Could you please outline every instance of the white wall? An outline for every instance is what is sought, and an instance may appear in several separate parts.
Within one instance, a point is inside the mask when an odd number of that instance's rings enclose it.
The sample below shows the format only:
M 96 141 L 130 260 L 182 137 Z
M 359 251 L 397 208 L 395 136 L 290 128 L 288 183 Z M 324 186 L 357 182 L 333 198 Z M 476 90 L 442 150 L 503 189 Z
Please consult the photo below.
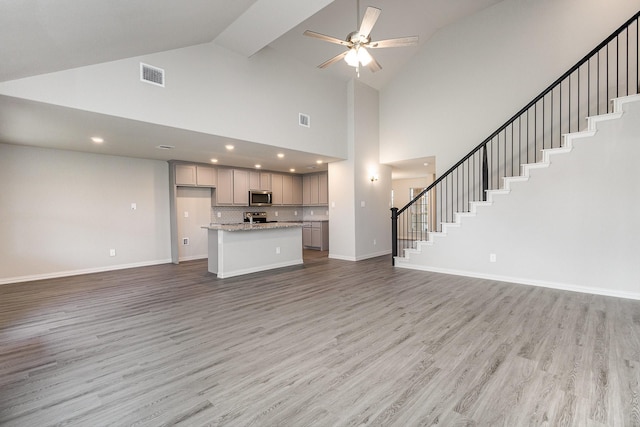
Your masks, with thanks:
M 410 254 L 411 263 L 423 269 L 587 292 L 640 299 L 640 182 L 637 176 L 637 160 L 640 155 L 640 95 L 636 102 L 625 106 L 626 113 L 620 120 L 598 123 L 598 133 L 593 137 L 577 140 L 571 153 L 551 156 L 551 167 L 532 171 L 528 182 L 514 183 L 510 195 L 495 196 L 493 206 L 480 207 L 477 216 L 463 219 L 460 228 L 447 230 L 447 237 L 437 238 L 432 246 L 423 246 L 421 255 Z M 490 253 L 495 254 L 497 262 L 489 263 Z
M 126 267 L 170 262 L 168 167 L 166 162 L 145 160 L 0 144 L 0 181 L 4 183 L 0 198 L 0 283 L 68 275 Z M 116 257 L 110 257 L 108 251 L 116 248 Z M 131 203 L 137 203 L 136 211 L 131 209 Z
M 329 164 L 330 226 L 330 257 L 349 260 L 359 260 L 391 253 L 390 223 L 391 168 L 379 163 L 379 107 L 377 91 L 355 80 L 351 80 L 349 85 L 348 118 L 348 160 Z M 369 179 L 372 173 L 377 173 L 379 180 L 374 182 Z
M 0 94 L 12 96 L 178 128 L 346 159 L 345 139 L 346 135 L 346 83 L 329 77 L 320 70 L 302 64 L 268 48 L 262 50 L 248 59 L 214 44 L 204 44 L 190 47 L 0 83 Z M 139 81 L 139 62 L 163 68 L 166 74 L 166 88 L 161 88 Z M 311 128 L 298 126 L 299 112 L 311 115 Z
M 437 174 L 441 174 L 483 140 L 614 31 L 640 9 L 640 0 L 505 0 L 468 18 L 444 28 L 423 46 L 419 52 L 380 94 L 381 112 L 381 162 L 387 162 L 435 155 L 437 159 Z

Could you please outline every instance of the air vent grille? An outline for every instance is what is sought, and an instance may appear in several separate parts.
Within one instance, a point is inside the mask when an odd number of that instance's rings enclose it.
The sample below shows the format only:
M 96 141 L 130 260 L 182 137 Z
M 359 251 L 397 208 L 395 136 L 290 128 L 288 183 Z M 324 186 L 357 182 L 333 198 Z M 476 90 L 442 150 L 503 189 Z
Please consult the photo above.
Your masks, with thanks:
M 149 64 L 140 63 L 140 77 L 141 81 L 159 86 L 164 87 L 165 83 L 164 82 L 164 71 L 163 69 L 148 65 Z
M 310 126 L 310 116 L 306 114 L 300 113 L 299 114 L 299 125 L 305 127 L 309 128 Z

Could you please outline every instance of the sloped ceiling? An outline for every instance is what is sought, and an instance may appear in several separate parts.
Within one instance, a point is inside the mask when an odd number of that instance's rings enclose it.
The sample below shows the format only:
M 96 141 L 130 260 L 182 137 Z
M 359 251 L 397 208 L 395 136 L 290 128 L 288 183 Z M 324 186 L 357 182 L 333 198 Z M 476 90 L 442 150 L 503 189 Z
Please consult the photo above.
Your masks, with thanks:
M 171 0 L 55 0 L 2 0 L 0 7 L 0 82 L 205 43 L 212 42 L 249 57 L 267 45 L 313 68 L 341 51 L 342 47 L 306 37 L 301 34 L 307 29 L 341 38 L 357 28 L 356 0 L 186 0 L 179 2 Z M 422 45 L 439 29 L 502 0 L 368 0 L 361 3 L 359 15 L 369 6 L 381 7 L 382 13 L 372 33 L 374 40 L 417 34 Z M 363 69 L 360 80 L 379 90 L 418 52 L 419 47 L 379 49 L 373 53 L 384 69 L 375 74 Z M 24 122 L 25 129 L 37 125 L 38 115 L 33 113 L 43 106 L 36 106 L 30 111 L 28 103 L 16 110 L 8 97 L 0 97 L 0 113 L 15 115 L 24 112 L 17 120 Z M 354 77 L 354 70 L 341 61 L 322 71 L 344 82 Z M 87 119 L 82 113 L 57 124 L 60 134 L 73 132 L 72 127 Z M 4 134 L 1 142 L 28 145 L 28 141 L 17 141 L 19 132 L 13 135 Z M 155 132 L 136 122 L 136 132 Z M 105 148 L 107 154 L 128 155 L 115 149 Z M 114 126 L 123 127 L 123 123 L 114 121 Z M 65 111 L 65 116 L 73 116 L 73 112 Z M 194 142 L 202 137 L 194 135 Z M 254 161 L 245 158 L 247 164 Z

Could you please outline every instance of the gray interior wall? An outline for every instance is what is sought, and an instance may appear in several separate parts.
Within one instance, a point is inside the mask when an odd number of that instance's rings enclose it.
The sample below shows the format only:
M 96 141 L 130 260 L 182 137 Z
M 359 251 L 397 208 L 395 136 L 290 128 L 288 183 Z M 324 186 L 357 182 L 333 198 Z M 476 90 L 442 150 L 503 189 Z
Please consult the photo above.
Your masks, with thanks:
M 167 126 L 341 158 L 345 158 L 346 118 L 344 114 L 346 103 L 345 83 L 327 76 L 312 67 L 308 67 L 267 47 L 248 59 L 212 43 L 208 43 L 144 56 L 131 58 L 0 83 L 1 94 Z M 164 89 L 139 81 L 140 61 L 164 69 L 166 76 Z M 312 126 L 308 128 L 298 125 L 298 113 L 310 114 Z
M 440 30 L 424 44 L 403 70 L 380 92 L 381 114 L 380 136 L 381 144 L 381 162 L 387 162 L 436 155 L 438 176 L 448 169 L 601 42 L 640 9 L 640 0 L 612 0 L 604 2 L 599 0 L 505 0 L 489 8 Z
M 640 182 L 637 177 L 636 159 L 640 156 L 640 99 L 632 104 L 625 104 L 626 113 L 621 119 L 599 123 L 597 134 L 593 137 L 577 140 L 571 153 L 552 156 L 550 168 L 533 170 L 528 182 L 513 183 L 511 194 L 495 196 L 493 206 L 479 207 L 477 217 L 463 218 L 460 229 L 448 229 L 446 237 L 437 238 L 433 246 L 424 246 L 421 255 L 410 255 L 411 262 L 425 269 L 596 293 L 640 299 Z M 496 263 L 489 262 L 491 253 L 496 254 Z
M 0 197 L 0 283 L 66 275 L 134 266 L 170 262 L 168 166 L 165 162 L 0 144 L 0 182 L 4 183 Z M 116 257 L 110 257 L 109 249 L 116 249 Z M 136 210 L 131 209 L 132 202 L 136 204 Z

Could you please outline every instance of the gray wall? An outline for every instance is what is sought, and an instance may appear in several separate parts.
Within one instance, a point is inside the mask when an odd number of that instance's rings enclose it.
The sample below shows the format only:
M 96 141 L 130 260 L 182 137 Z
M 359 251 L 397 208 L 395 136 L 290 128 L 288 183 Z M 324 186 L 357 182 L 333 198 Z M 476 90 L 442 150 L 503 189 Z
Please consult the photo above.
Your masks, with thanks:
M 136 159 L 0 144 L 0 180 L 3 184 L 0 199 L 0 283 L 19 281 L 170 262 L 168 167 L 167 162 Z M 116 257 L 109 257 L 109 249 L 116 249 Z M 137 209 L 131 210 L 131 203 L 136 203 Z
M 315 68 L 308 67 L 269 48 L 265 48 L 248 59 L 211 43 L 110 62 L 0 83 L 1 94 L 141 121 L 318 154 L 332 157 L 345 158 L 346 119 L 345 115 L 346 101 L 345 84 L 328 76 Z M 166 74 L 166 86 L 162 89 L 139 81 L 139 62 L 163 68 Z M 312 125 L 309 129 L 298 125 L 298 116 L 300 112 L 311 115 Z
M 578 61 L 640 9 L 640 0 L 504 0 L 496 5 L 442 29 L 426 42 L 416 55 L 380 94 L 381 113 L 380 138 L 381 162 L 387 162 L 436 155 L 438 176 L 448 169 Z
M 528 182 L 513 183 L 511 194 L 495 196 L 493 205 L 479 208 L 477 216 L 463 219 L 460 228 L 447 230 L 447 237 L 437 238 L 432 246 L 423 246 L 421 254 L 411 254 L 410 259 L 415 268 L 602 294 L 640 299 L 640 182 L 637 175 L 637 160 L 640 155 L 640 96 L 636 96 L 636 102 L 624 106 L 626 113 L 621 119 L 599 123 L 596 136 L 577 140 L 571 153 L 552 155 L 550 168 L 533 170 Z M 496 254 L 496 263 L 488 262 L 491 253 Z

